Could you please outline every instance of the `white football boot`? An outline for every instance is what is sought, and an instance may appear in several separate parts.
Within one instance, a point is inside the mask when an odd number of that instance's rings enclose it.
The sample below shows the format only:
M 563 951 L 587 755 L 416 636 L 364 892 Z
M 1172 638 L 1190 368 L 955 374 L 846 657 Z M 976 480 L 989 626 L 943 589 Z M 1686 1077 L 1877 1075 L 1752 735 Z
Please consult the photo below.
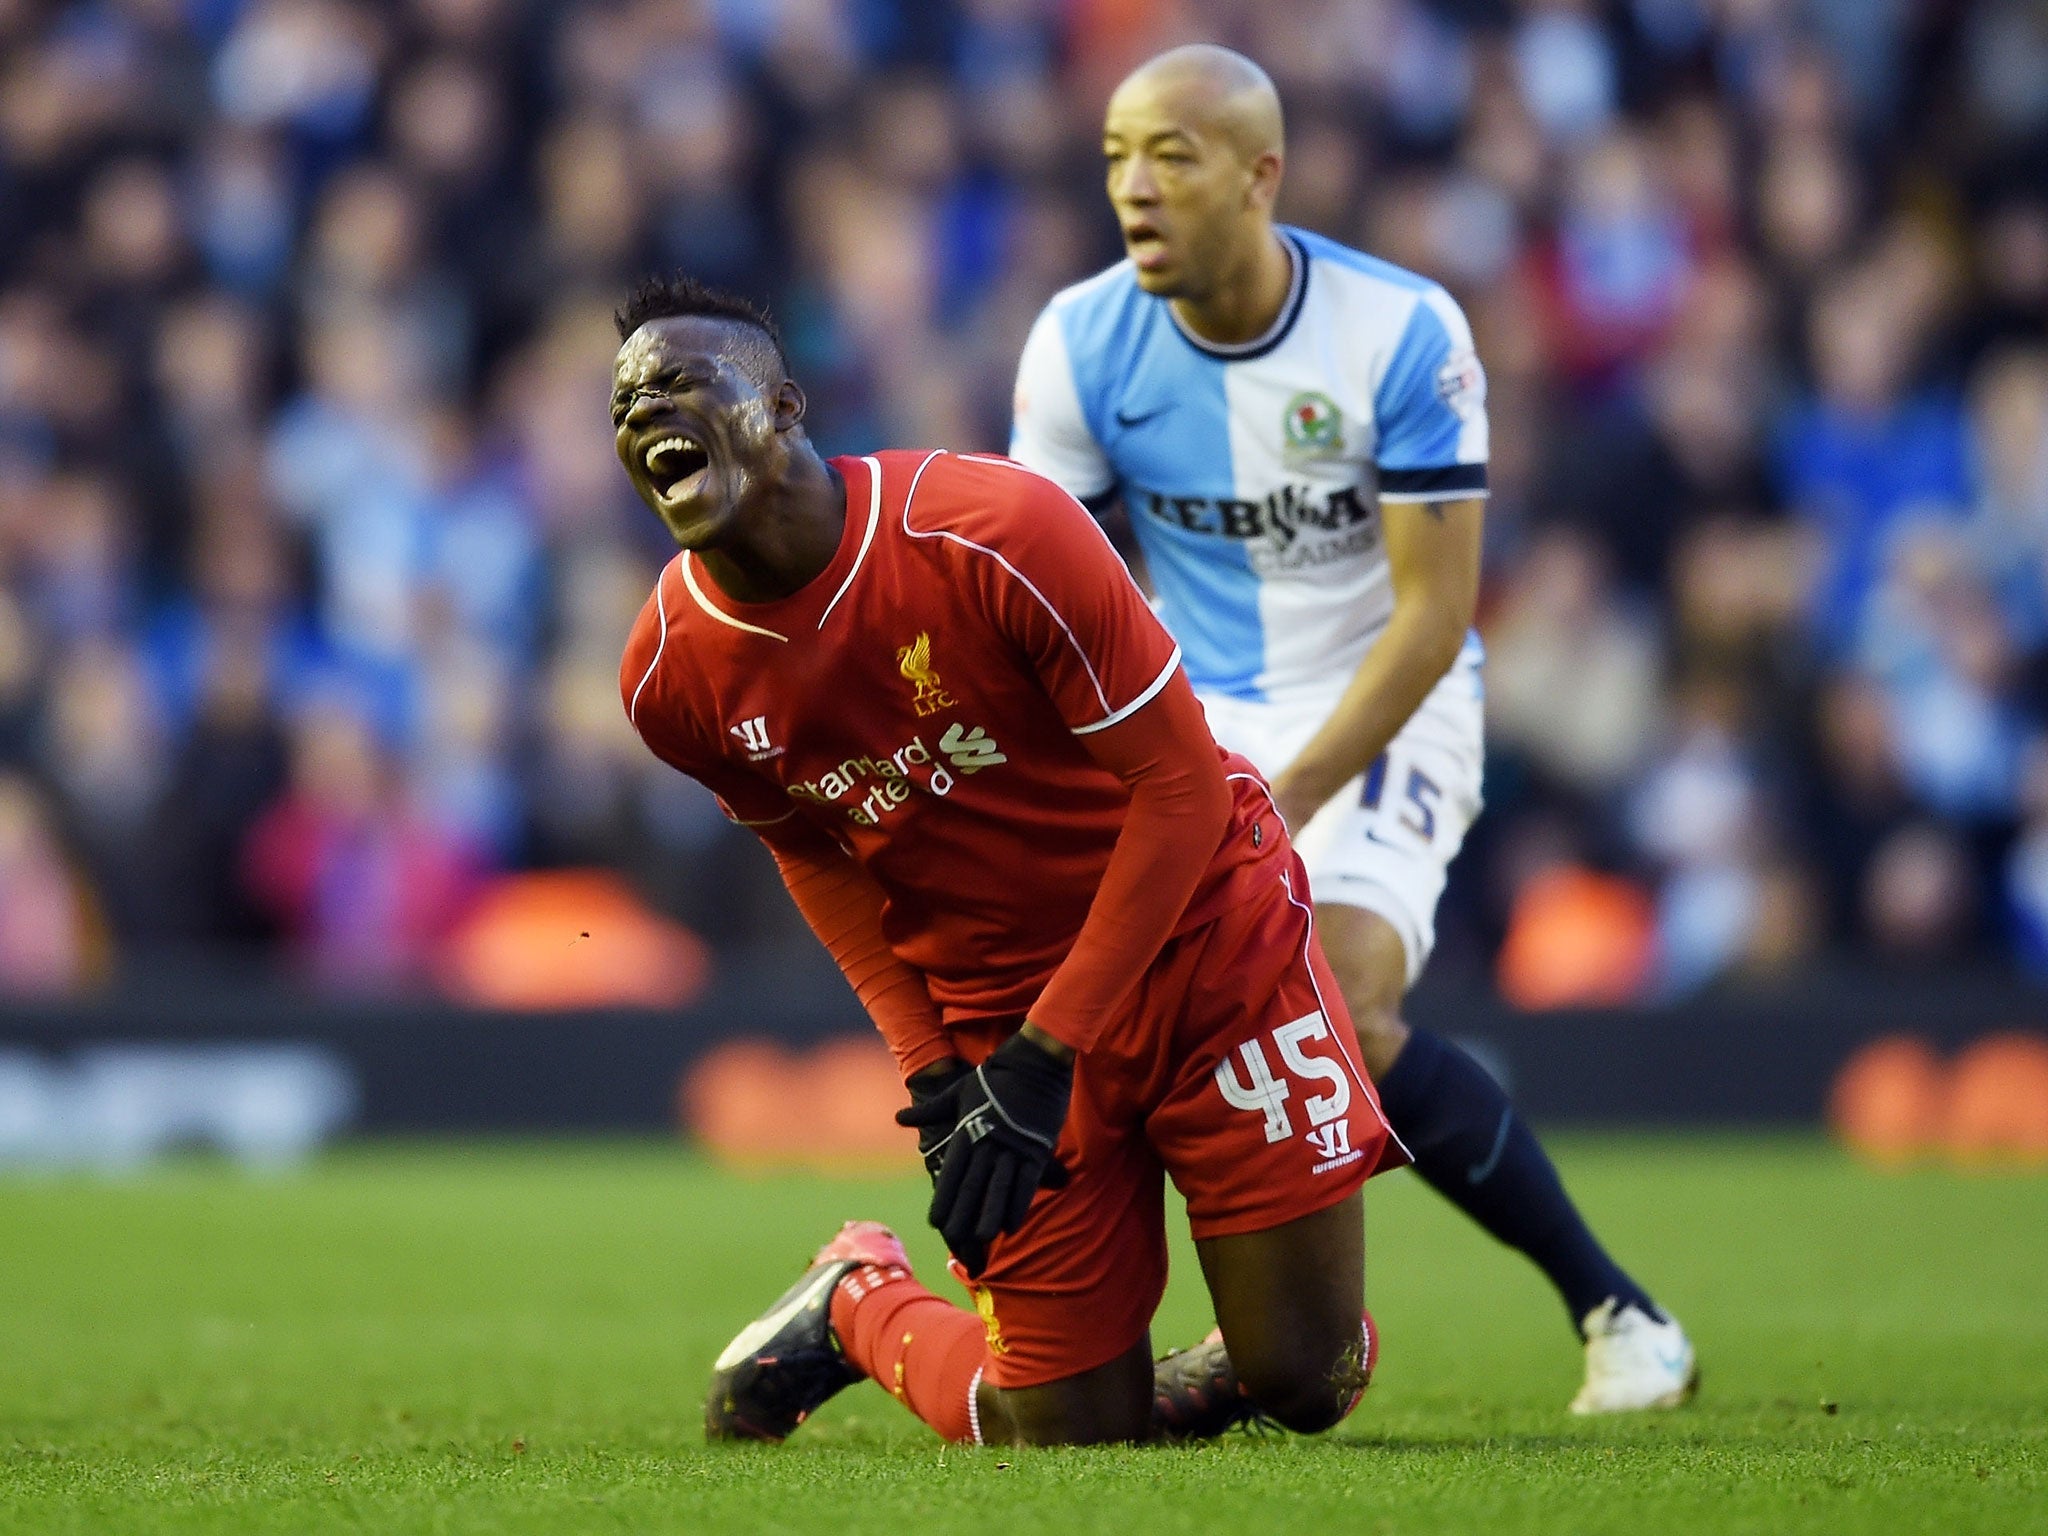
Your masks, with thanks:
M 1688 1401 L 1698 1391 L 1699 1373 L 1694 1348 L 1676 1320 L 1659 1321 L 1632 1303 L 1623 1307 L 1611 1296 L 1585 1318 L 1581 1326 L 1585 1338 L 1586 1372 L 1584 1385 L 1569 1405 L 1572 1414 L 1585 1415 L 1676 1407 Z

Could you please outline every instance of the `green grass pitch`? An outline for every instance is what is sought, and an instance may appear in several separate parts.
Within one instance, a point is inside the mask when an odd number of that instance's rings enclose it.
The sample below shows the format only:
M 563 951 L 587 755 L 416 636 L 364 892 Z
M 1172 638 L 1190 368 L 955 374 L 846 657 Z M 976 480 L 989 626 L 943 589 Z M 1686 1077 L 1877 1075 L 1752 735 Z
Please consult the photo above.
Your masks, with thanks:
M 1576 1382 L 1577 1352 L 1548 1288 L 1405 1173 L 1369 1190 L 1369 1287 L 1386 1342 L 1379 1380 L 1349 1424 L 1321 1441 L 1238 1439 L 1205 1448 L 1027 1452 L 944 1447 L 871 1385 L 851 1389 L 780 1450 L 705 1448 L 698 1417 L 707 1365 L 729 1335 L 786 1284 L 842 1216 L 873 1215 L 901 1225 L 927 1275 L 948 1291 L 915 1178 L 736 1177 L 666 1145 L 374 1146 L 339 1153 L 299 1176 L 255 1179 L 200 1160 L 119 1182 L 77 1177 L 0 1179 L 0 1532 L 800 1532 L 800 1536 L 1348 1532 L 2048 1532 L 2048 1176 L 1871 1172 L 1810 1140 L 1570 1138 L 1559 1161 L 1597 1226 L 1695 1331 L 1705 1368 L 1705 1394 L 1689 1411 L 1625 1422 L 1576 1422 L 1561 1411 Z M 1209 1322 L 1191 1256 L 1182 1246 L 1155 1345 L 1191 1341 Z

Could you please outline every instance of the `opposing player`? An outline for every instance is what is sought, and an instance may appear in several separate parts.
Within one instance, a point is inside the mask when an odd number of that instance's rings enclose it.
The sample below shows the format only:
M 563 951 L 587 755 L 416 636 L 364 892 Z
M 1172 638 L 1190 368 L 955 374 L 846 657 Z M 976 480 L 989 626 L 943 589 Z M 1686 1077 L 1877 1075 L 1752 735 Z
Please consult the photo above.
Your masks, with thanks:
M 1011 453 L 1096 508 L 1121 499 L 1215 737 L 1263 769 L 1311 874 L 1320 931 L 1391 1122 L 1426 1180 L 1498 1238 L 1528 1254 L 1556 1284 L 1585 1343 L 1586 1379 L 1571 1408 L 1584 1413 L 1675 1405 L 1697 1380 L 1691 1342 L 1591 1235 L 1542 1150 L 1494 1081 L 1457 1046 L 1402 1022 L 1402 997 L 1427 962 L 1447 869 L 1481 804 L 1482 651 L 1473 631 L 1488 456 L 1483 373 L 1461 310 L 1436 283 L 1274 219 L 1284 147 L 1278 95 L 1254 62 L 1220 47 L 1173 49 L 1137 69 L 1112 95 L 1103 131 L 1109 193 L 1129 259 L 1057 295 L 1032 329 L 1019 368 Z
M 851 1223 L 718 1361 L 706 1417 L 711 1436 L 781 1439 L 834 1390 L 869 1374 L 947 1437 L 1025 1442 L 1140 1440 L 1154 1433 L 1150 1320 L 1166 1280 L 1163 1178 L 1180 1187 L 1239 1386 L 1270 1416 L 1299 1431 L 1323 1430 L 1349 1411 L 1370 1372 L 1374 1338 L 1363 1314 L 1362 1182 L 1398 1158 L 1312 930 L 1304 876 L 1260 777 L 1214 745 L 1175 648 L 1088 513 L 1052 483 L 1003 459 L 901 451 L 825 461 L 802 430 L 805 403 L 764 316 L 685 280 L 643 287 L 621 311 L 612 413 L 620 462 L 680 546 L 635 626 L 620 673 L 627 713 L 654 753 L 707 785 L 773 852 L 797 904 L 882 1029 L 906 1078 L 935 1191 L 932 1215 L 972 1288 L 975 1311 L 956 1308 L 919 1285 L 895 1236 L 873 1223 Z

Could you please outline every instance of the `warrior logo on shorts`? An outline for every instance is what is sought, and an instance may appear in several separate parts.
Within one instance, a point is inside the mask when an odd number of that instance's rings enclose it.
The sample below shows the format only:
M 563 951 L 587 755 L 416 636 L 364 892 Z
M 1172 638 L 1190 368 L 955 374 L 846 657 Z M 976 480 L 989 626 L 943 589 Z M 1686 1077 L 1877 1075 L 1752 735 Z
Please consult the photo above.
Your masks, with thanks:
M 1306 1133 L 1305 1138 L 1320 1158 L 1327 1160 L 1345 1158 L 1352 1152 L 1349 1139 L 1349 1121 L 1342 1119 L 1335 1119 Z
M 1344 446 L 1342 415 L 1336 403 L 1323 393 L 1316 391 L 1306 391 L 1295 394 L 1287 403 L 1283 415 L 1283 428 L 1288 448 L 1295 455 L 1306 457 L 1333 457 L 1342 453 Z
M 957 701 L 944 690 L 940 677 L 931 664 L 931 641 L 928 632 L 921 632 L 911 644 L 898 649 L 897 654 L 900 672 L 915 688 L 913 703 L 918 717 L 930 716 L 940 709 L 954 706 Z

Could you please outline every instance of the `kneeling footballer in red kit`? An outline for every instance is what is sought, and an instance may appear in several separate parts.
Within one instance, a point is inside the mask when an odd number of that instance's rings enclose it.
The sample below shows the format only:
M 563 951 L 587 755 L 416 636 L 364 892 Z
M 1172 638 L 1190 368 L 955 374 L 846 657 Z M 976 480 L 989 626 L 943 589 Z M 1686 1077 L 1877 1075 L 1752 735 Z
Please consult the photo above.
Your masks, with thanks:
M 831 1394 L 869 1375 L 946 1438 L 1011 1443 L 1126 1441 L 1210 1433 L 1255 1413 L 1302 1433 L 1327 1429 L 1352 1409 L 1378 1346 L 1363 1307 L 1362 1184 L 1406 1158 L 1386 1125 L 1313 931 L 1305 877 L 1261 778 L 1215 746 L 1172 644 L 1088 513 L 1050 481 L 996 456 L 894 451 L 825 460 L 804 434 L 805 401 L 765 314 L 683 278 L 645 284 L 621 310 L 612 410 L 618 455 L 636 489 L 680 545 L 634 627 L 620 672 L 626 711 L 652 752 L 716 792 L 727 814 L 767 843 L 798 906 L 895 1052 L 934 1193 L 931 1215 L 975 1301 L 967 1311 L 925 1289 L 892 1232 L 851 1221 L 717 1361 L 705 1418 L 711 1437 L 780 1440 Z M 1147 1328 L 1166 1284 L 1165 1179 L 1183 1194 L 1221 1336 L 1155 1365 Z

